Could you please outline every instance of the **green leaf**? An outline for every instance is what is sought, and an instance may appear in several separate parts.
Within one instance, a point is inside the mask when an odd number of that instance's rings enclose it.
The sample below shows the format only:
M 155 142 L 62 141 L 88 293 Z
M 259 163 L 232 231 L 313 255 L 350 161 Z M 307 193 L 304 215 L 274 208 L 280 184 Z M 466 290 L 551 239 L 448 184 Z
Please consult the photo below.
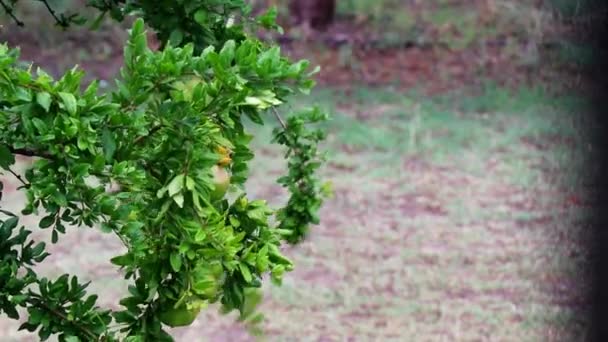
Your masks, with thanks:
M 137 18 L 134 23 L 132 29 L 131 34 L 132 36 L 136 36 L 142 34 L 144 31 L 145 24 L 143 19 L 141 18 Z
M 264 104 L 264 102 L 259 98 L 251 96 L 247 96 L 245 99 L 245 104 L 258 107 L 262 107 Z
M 100 229 L 103 233 L 109 233 L 113 232 L 113 227 L 105 222 L 101 224 Z
M 123 255 L 112 258 L 110 261 L 113 264 L 121 267 L 130 265 L 134 262 L 133 257 L 130 253 L 128 253 Z
M 174 178 L 168 185 L 167 187 L 168 191 L 170 197 L 172 197 L 178 193 L 183 189 L 184 183 L 184 179 L 185 175 L 184 174 L 180 174 Z
M 266 208 L 261 207 L 263 208 L 258 208 L 250 210 L 247 212 L 247 216 L 252 219 L 259 223 L 263 223 L 267 220 L 266 209 Z
M 194 15 L 194 20 L 199 24 L 202 26 L 204 26 L 206 25 L 207 17 L 207 11 L 203 9 L 199 9 L 201 10 L 196 11 Z
M 17 216 L 13 213 L 2 209 L 0 209 L 0 213 L 2 213 L 8 216 L 12 217 L 16 217 Z M 1 200 L 1 196 L 0 197 Z M 0 194 L 1 195 L 1 192 Z
M 47 113 L 50 109 L 50 106 L 52 101 L 51 96 L 48 92 L 38 92 L 36 96 L 36 101 Z
M 267 12 L 257 18 L 257 20 L 263 27 L 267 29 L 271 29 L 276 27 L 276 21 L 278 12 L 276 7 L 272 5 L 267 11 Z
M 270 251 L 269 254 L 269 259 L 275 263 L 291 269 L 293 267 L 293 263 L 288 259 L 279 253 L 274 251 Z
M 192 191 L 194 190 L 195 186 L 195 180 L 188 176 L 186 178 L 186 186 L 187 190 Z
M 231 62 L 233 61 L 235 53 L 236 45 L 234 40 L 228 40 L 224 45 L 220 52 L 220 56 L 222 63 L 225 67 L 229 67 Z
M 237 228 L 240 226 L 240 222 L 236 217 L 232 216 L 230 216 L 229 219 L 230 224 L 234 227 Z
M 256 262 L 256 267 L 260 273 L 266 270 L 268 266 L 268 262 L 269 262 L 267 255 L 268 253 L 268 249 L 267 245 L 264 245 L 259 251 L 257 255 Z
M 205 239 L 207 235 L 204 229 L 201 228 L 196 234 L 195 237 L 195 242 L 201 242 Z
M 2 307 L 2 308 L 4 312 L 9 318 L 14 319 L 19 319 L 19 316 L 18 311 L 17 311 L 15 306 L 10 304 L 4 304 Z
M 239 266 L 239 268 L 244 279 L 247 283 L 250 283 L 252 280 L 252 276 L 250 271 L 247 265 L 242 263 L 240 263 Z
M 244 293 L 244 301 L 239 320 L 243 321 L 249 318 L 254 314 L 256 309 L 262 300 L 263 298 L 263 294 L 261 290 L 257 288 L 245 288 Z
M 181 208 L 183 208 L 184 198 L 185 197 L 181 194 L 179 194 L 177 195 L 172 197 L 175 203 Z
M 77 145 L 78 149 L 83 150 L 81 151 L 87 150 L 89 145 L 87 140 L 85 136 L 80 135 L 77 139 Z
M 170 256 L 170 263 L 172 268 L 174 272 L 179 272 L 181 268 L 182 264 L 182 259 L 180 254 L 173 252 Z
M 43 253 L 45 248 L 45 243 L 43 242 L 39 242 L 36 246 L 32 248 L 32 256 L 37 256 Z
M 9 170 L 10 166 L 14 164 L 15 162 L 15 158 L 13 154 L 10 150 L 6 145 L 0 145 L 0 167 L 1 167 L 6 170 Z
M 11 302 L 16 304 L 18 305 L 26 302 L 29 297 L 28 295 L 23 295 L 24 294 L 20 295 L 16 295 L 12 297 Z
M 116 142 L 113 136 L 109 130 L 110 129 L 104 128 L 102 134 L 102 138 L 101 136 L 104 153 L 104 154 L 106 161 L 111 162 L 117 147 Z
M 174 29 L 171 33 L 169 37 L 169 41 L 171 45 L 171 46 L 176 47 L 180 45 L 183 39 L 183 32 L 182 30 L 178 28 L 179 29 Z
M 320 72 L 321 70 L 321 66 L 317 65 L 312 71 L 307 74 L 308 77 L 310 77 Z
M 31 100 L 31 92 L 27 89 L 21 87 L 17 87 L 19 88 L 16 88 L 15 96 L 20 100 L 21 100 L 24 102 L 30 102 Z
M 98 29 L 100 27 L 107 12 L 105 11 L 102 12 L 102 13 L 97 16 L 97 17 L 92 23 L 89 27 L 89 30 L 94 31 Z
M 74 115 L 76 114 L 77 110 L 77 103 L 76 99 L 73 94 L 64 92 L 59 92 L 58 94 L 61 98 L 66 110 L 67 110 L 69 114 Z
M 48 128 L 44 121 L 36 117 L 34 117 L 31 122 L 36 128 L 40 134 L 42 134 L 46 133 Z
M 273 230 L 279 235 L 284 236 L 289 236 L 293 234 L 294 232 L 292 230 L 284 229 L 277 229 Z
M 39 223 L 39 227 L 43 229 L 47 228 L 54 224 L 56 217 L 55 219 L 55 215 L 49 215 L 47 216 L 42 218 L 40 222 Z
M 18 217 L 11 217 L 3 222 L 2 226 L 2 230 L 3 229 L 10 232 L 11 231 L 17 226 L 18 222 Z

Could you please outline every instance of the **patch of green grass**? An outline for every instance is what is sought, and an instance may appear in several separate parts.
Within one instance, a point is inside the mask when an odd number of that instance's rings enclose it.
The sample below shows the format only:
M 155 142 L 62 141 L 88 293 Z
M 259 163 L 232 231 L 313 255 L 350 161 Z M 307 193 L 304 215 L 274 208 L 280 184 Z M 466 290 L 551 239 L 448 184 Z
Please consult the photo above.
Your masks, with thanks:
M 337 13 L 345 15 L 363 15 L 378 16 L 385 12 L 384 8 L 388 6 L 388 7 L 393 6 L 397 3 L 399 3 L 394 0 L 381 0 L 372 2 L 368 1 L 358 0 L 345 0 L 337 2 Z
M 428 10 L 423 12 L 422 19 L 434 27 L 438 28 L 442 28 L 446 31 L 441 34 L 439 39 L 450 47 L 450 49 L 460 50 L 465 48 L 480 38 L 480 34 L 486 33 L 484 28 L 481 28 L 478 23 L 478 11 L 468 8 L 464 8 L 449 6 L 443 6 Z M 445 30 L 448 26 L 450 29 Z
M 529 11 L 522 11 L 515 16 L 509 11 L 498 11 L 499 18 L 490 25 L 480 25 L 480 9 L 469 3 L 457 1 L 430 0 L 422 2 L 404 4 L 402 1 L 390 0 L 367 1 L 363 0 L 347 0 L 338 2 L 338 15 L 346 16 L 363 17 L 367 18 L 367 26 L 379 34 L 380 44 L 386 47 L 401 44 L 406 41 L 433 40 L 437 39 L 451 48 L 458 50 L 466 48 L 486 38 L 491 38 L 520 26 L 529 22 Z M 516 8 L 520 6 L 510 6 Z
M 415 93 L 403 94 L 390 89 L 356 88 L 346 96 L 343 92 L 320 88 L 311 98 L 331 113 L 332 120 L 324 125 L 330 134 L 326 146 L 333 158 L 344 153 L 350 154 L 365 155 L 364 170 L 369 165 L 381 165 L 372 172 L 381 176 L 391 172 L 394 167 L 415 156 L 440 164 L 448 164 L 459 157 L 468 170 L 483 175 L 488 159 L 506 152 L 501 168 L 519 186 L 526 187 L 538 182 L 544 171 L 531 164 L 531 160 L 546 158 L 543 164 L 552 171 L 566 168 L 570 171 L 558 176 L 570 183 L 584 161 L 585 153 L 580 153 L 586 144 L 585 128 L 577 119 L 584 108 L 584 100 L 573 97 L 555 98 L 541 87 L 525 88 L 513 91 L 488 82 L 482 89 L 472 93 L 463 91 L 432 98 L 424 98 Z M 578 148 L 578 152 L 573 152 L 570 145 L 564 145 L 563 140 Z M 295 106 L 308 104 L 309 99 L 301 101 Z M 544 148 L 551 148 L 553 152 L 548 155 Z
M 464 92 L 431 98 L 424 98 L 414 93 L 403 94 L 390 89 L 359 88 L 346 95 L 341 91 L 319 88 L 310 98 L 298 100 L 294 107 L 310 105 L 312 101 L 329 111 L 332 119 L 323 126 L 329 132 L 327 141 L 322 146 L 328 153 L 330 165 L 325 169 L 330 180 L 340 179 L 341 184 L 360 182 L 363 178 L 362 188 L 373 191 L 379 181 L 386 179 L 401 179 L 400 169 L 417 159 L 445 168 L 456 167 L 474 177 L 489 177 L 488 167 L 492 167 L 491 173 L 507 185 L 523 189 L 549 189 L 557 185 L 565 189 L 576 189 L 586 177 L 580 173 L 581 167 L 588 162 L 587 139 L 583 125 L 577 121 L 584 100 L 573 98 L 556 99 L 539 87 L 512 91 L 489 83 L 481 92 Z M 278 175 L 284 166 L 278 158 L 283 150 L 267 145 L 271 138 L 271 129 L 277 126 L 269 115 L 269 124 L 263 127 L 251 127 L 256 135 L 255 142 L 256 150 L 266 150 L 265 154 L 257 156 L 252 167 L 260 175 L 272 170 Z M 535 217 L 539 214 L 522 209 L 498 210 L 475 210 L 457 201 L 447 205 L 454 220 L 463 224 L 494 218 L 504 219 L 518 215 Z M 256 189 L 274 186 L 274 177 L 257 184 Z M 404 180 L 398 191 L 412 191 L 413 185 Z M 348 105 L 341 103 L 347 97 Z
M 442 127 L 455 133 L 451 136 L 458 140 L 465 135 L 475 135 L 474 127 L 499 129 L 508 131 L 512 128 L 519 130 L 528 126 L 528 133 L 536 132 L 541 133 L 559 130 L 560 134 L 572 128 L 567 121 L 572 120 L 571 111 L 584 109 L 584 100 L 572 97 L 554 98 L 541 87 L 524 88 L 514 91 L 500 87 L 492 83 L 488 83 L 476 94 L 467 94 L 466 91 L 438 96 L 433 98 L 424 98 L 414 93 L 404 95 L 389 89 L 373 89 L 361 87 L 351 94 L 348 101 L 367 119 L 364 123 L 353 118 L 347 119 L 342 118 L 343 114 L 337 109 L 337 126 L 345 124 L 356 131 L 363 126 L 369 126 L 369 121 L 386 129 L 390 127 L 411 126 L 395 121 L 415 121 L 418 116 L 420 126 L 436 131 Z M 314 98 L 323 103 L 329 99 L 327 92 L 321 91 L 322 95 L 315 94 Z M 505 120 L 519 120 L 525 120 L 526 124 L 511 123 L 510 127 L 500 127 L 506 124 Z M 377 114 L 373 113 L 380 104 L 391 109 Z M 446 143 L 452 144 L 455 142 L 447 139 Z M 342 94 L 336 94 L 337 101 Z M 371 113 L 366 115 L 366 111 Z

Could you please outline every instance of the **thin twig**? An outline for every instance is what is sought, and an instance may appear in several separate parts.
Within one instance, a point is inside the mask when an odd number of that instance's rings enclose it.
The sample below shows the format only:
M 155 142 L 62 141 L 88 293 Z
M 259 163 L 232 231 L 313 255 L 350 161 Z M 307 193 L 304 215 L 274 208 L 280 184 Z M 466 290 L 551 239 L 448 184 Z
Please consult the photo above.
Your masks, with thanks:
M 70 321 L 66 315 L 59 311 L 50 307 L 43 301 L 39 299 L 33 300 L 35 301 L 30 300 L 30 304 L 41 307 L 44 309 L 49 311 L 58 317 L 66 322 L 70 322 L 74 326 L 80 330 L 89 337 L 90 337 L 92 341 L 98 341 L 100 336 L 99 336 L 87 328 L 83 326 L 74 323 Z
M 10 173 L 15 177 L 25 186 L 29 186 L 29 184 L 23 180 L 23 179 L 20 175 L 15 172 L 9 167 L 10 168 L 7 168 Z
M 201 112 L 207 111 L 207 110 L 211 108 L 211 106 L 215 104 L 216 100 L 220 97 L 219 96 L 215 96 L 204 108 L 202 108 Z M 219 92 L 220 94 L 223 89 L 223 87 L 221 84 L 218 90 L 218 94 Z
M 153 134 L 159 130 L 163 127 L 162 125 L 159 125 L 152 127 L 148 133 L 149 134 L 144 135 L 139 137 L 134 140 L 134 144 L 138 144 L 139 143 L 145 139 L 149 137 Z
M 9 150 L 14 154 L 25 156 L 34 157 L 39 157 L 47 159 L 53 159 L 52 155 L 45 152 L 37 151 L 26 149 L 16 149 L 9 146 Z
M 63 27 L 67 27 L 67 23 L 63 20 L 56 16 L 55 11 L 54 11 L 49 4 L 47 0 L 39 0 L 37 1 L 43 2 L 45 6 L 49 12 L 55 20 L 57 25 Z
M 8 5 L 3 2 L 5 1 L 0 0 L 0 4 L 8 15 L 13 19 L 18 26 L 23 27 L 24 25 L 24 23 L 17 18 L 13 13 L 13 11 Z
M 273 112 L 275 115 L 275 116 L 283 128 L 283 129 L 287 129 L 287 127 L 285 123 L 282 118 L 278 112 L 275 107 L 272 107 Z

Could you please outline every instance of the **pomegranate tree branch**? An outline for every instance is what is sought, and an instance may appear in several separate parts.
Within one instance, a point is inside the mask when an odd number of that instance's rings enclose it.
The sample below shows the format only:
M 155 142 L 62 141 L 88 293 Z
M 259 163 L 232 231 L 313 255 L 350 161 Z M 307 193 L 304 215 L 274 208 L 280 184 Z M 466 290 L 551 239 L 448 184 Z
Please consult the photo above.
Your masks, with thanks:
M 12 8 L 7 5 L 4 1 L 0 0 L 0 4 L 4 10 L 12 19 L 18 26 L 23 27 L 24 25 L 25 24 L 21 21 L 14 15 L 13 10 Z

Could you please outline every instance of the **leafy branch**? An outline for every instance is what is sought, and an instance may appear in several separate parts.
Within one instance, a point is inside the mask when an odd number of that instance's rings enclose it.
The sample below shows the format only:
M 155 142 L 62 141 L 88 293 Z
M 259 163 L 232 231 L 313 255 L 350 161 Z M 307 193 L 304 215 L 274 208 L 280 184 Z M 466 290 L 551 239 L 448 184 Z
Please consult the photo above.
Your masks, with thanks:
M 49 312 L 55 316 L 60 319 L 62 325 L 69 324 L 79 331 L 85 336 L 87 340 L 94 341 L 100 341 L 100 336 L 92 331 L 84 325 L 77 324 L 72 322 L 65 313 L 63 313 L 56 309 L 51 307 L 37 296 L 30 294 L 27 303 L 36 308 L 40 308 L 45 311 Z M 27 326 L 23 327 L 26 328 Z
M 129 13 L 143 17 L 165 45 L 161 52 L 148 49 L 144 20 L 136 19 L 124 50 L 124 65 L 114 91 L 100 95 L 95 81 L 82 90 L 83 71 L 73 68 L 56 81 L 42 70 L 35 72 L 18 66 L 19 51 L 0 44 L 0 127 L 0 166 L 24 185 L 27 202 L 20 214 L 42 213 L 37 227 L 50 231 L 52 244 L 71 226 L 90 226 L 118 236 L 128 251 L 111 259 L 131 283 L 128 297 L 121 299 L 122 311 L 103 311 L 95 306 L 96 296 L 86 296 L 86 286 L 65 274 L 54 281 L 39 278 L 27 265 L 44 260 L 46 246 L 25 241 L 32 230 L 23 228 L 12 238 L 17 216 L 1 209 L 11 218 L 0 222 L 0 312 L 17 319 L 16 306 L 27 307 L 29 319 L 21 328 L 37 332 L 42 341 L 57 333 L 61 341 L 116 339 L 119 333 L 127 341 L 172 341 L 164 327 L 189 325 L 208 303 L 221 303 L 222 311 L 239 310 L 241 322 L 258 325 L 262 318 L 254 311 L 261 298 L 259 289 L 266 274 L 277 285 L 294 264 L 279 251 L 284 239 L 293 244 L 304 239 L 310 225 L 318 223 L 318 212 L 327 189 L 314 174 L 324 160 L 316 148 L 324 134 L 306 127 L 327 119 L 318 109 L 296 113 L 284 120 L 275 109 L 297 91 L 308 92 L 313 86 L 307 60 L 294 63 L 282 56 L 278 46 L 266 45 L 250 34 L 258 25 L 278 30 L 273 9 L 259 18 L 250 18 L 244 0 L 190 1 L 187 6 L 159 6 L 157 1 L 119 1 L 93 0 L 88 3 L 120 21 Z M 292 193 L 286 206 L 275 213 L 264 200 L 248 198 L 244 191 L 236 199 L 225 196 L 229 188 L 244 190 L 253 154 L 250 145 L 252 135 L 245 129 L 244 118 L 263 125 L 262 114 L 271 107 L 281 127 L 275 131 L 274 141 L 287 147 L 288 174 L 277 181 Z M 21 178 L 12 168 L 18 155 L 39 157 Z M 74 16 L 57 15 L 49 4 L 42 0 L 55 19 L 67 24 Z M 106 193 L 105 185 L 115 181 L 121 190 Z M 269 223 L 273 214 L 279 218 L 278 227 Z M 16 271 L 25 270 L 25 278 Z
M 41 2 L 42 2 L 47 10 L 51 15 L 55 21 L 57 25 L 61 27 L 66 28 L 70 25 L 70 22 L 64 18 L 62 18 L 58 17 L 56 13 L 52 7 L 49 4 L 47 0 L 37 0 Z
M 317 124 L 327 120 L 327 115 L 323 113 L 317 108 L 302 111 L 290 117 L 286 124 L 281 118 L 278 112 L 273 108 L 275 115 L 281 124 L 282 129 L 275 129 L 274 141 L 287 147 L 288 165 L 288 174 L 279 178 L 278 183 L 289 189 L 291 195 L 286 206 L 280 210 L 277 215 L 280 221 L 279 228 L 292 232 L 286 238 L 288 242 L 294 244 L 299 242 L 306 237 L 310 225 L 319 223 L 318 211 L 323 202 L 323 198 L 329 196 L 330 192 L 329 183 L 321 184 L 315 173 L 325 158 L 318 153 L 317 144 L 325 138 L 321 130 L 308 130 L 305 125 Z
M 20 330 L 36 331 L 40 328 L 38 333 L 41 340 L 45 340 L 59 327 L 64 337 L 71 336 L 84 338 L 85 340 L 98 341 L 101 335 L 98 326 L 109 323 L 109 316 L 107 312 L 100 311 L 95 306 L 96 296 L 90 296 L 85 299 L 87 285 L 79 284 L 77 278 L 73 277 L 70 282 L 67 275 L 62 276 L 53 282 L 38 277 L 31 267 L 37 263 L 41 262 L 49 255 L 44 250 L 44 243 L 35 244 L 33 240 L 28 240 L 29 232 L 23 226 L 16 232 L 18 220 L 12 213 L 3 211 L 10 216 L 7 220 L 0 220 L 0 236 L 4 239 L 0 243 L 0 251 L 6 252 L 0 255 L 0 308 L 0 313 L 4 313 L 13 318 L 19 318 L 16 306 L 25 307 L 30 315 L 28 320 L 20 326 Z M 31 290 L 34 285 L 41 291 L 37 294 Z M 69 304 L 69 314 L 64 307 Z

